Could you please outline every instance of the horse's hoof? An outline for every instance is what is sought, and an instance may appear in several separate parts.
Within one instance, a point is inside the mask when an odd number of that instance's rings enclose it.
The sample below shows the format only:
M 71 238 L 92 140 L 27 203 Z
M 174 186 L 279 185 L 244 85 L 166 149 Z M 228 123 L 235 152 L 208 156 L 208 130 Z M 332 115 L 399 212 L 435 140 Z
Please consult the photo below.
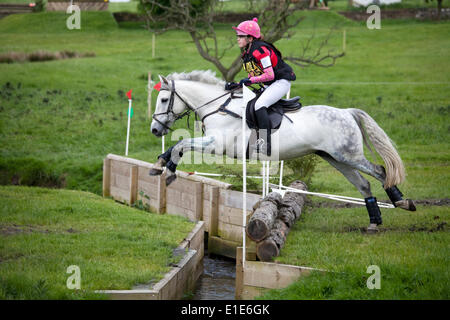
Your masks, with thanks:
M 405 210 L 412 211 L 416 211 L 416 208 L 413 201 L 410 199 L 406 199 L 404 200 L 400 200 L 396 202 L 395 201 L 395 206 L 401 208 Z
M 149 175 L 152 176 L 157 176 L 162 174 L 163 173 L 163 169 L 153 168 L 149 171 Z
M 169 186 L 176 178 L 176 174 L 175 174 L 168 176 L 166 179 L 166 186 Z
M 370 224 L 367 229 L 367 233 L 372 234 L 378 233 L 379 231 L 377 224 Z

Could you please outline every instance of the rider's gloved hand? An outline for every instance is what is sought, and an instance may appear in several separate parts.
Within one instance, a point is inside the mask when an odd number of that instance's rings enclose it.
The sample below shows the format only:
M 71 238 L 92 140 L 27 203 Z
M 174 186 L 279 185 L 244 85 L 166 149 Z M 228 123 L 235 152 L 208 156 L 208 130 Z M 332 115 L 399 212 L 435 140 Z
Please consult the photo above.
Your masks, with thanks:
M 235 82 L 228 82 L 227 84 L 226 82 L 225 89 L 226 90 L 232 90 L 236 88 L 240 87 L 240 84 Z
M 252 83 L 249 78 L 245 78 L 241 80 L 240 79 L 239 85 L 241 86 L 245 85 L 247 86 L 251 84 L 252 84 Z

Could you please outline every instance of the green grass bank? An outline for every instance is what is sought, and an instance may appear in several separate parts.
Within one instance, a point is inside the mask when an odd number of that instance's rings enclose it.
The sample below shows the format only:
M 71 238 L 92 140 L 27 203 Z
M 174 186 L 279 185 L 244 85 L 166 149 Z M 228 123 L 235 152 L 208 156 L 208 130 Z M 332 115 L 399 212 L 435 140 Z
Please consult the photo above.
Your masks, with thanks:
M 215 68 L 200 58 L 186 32 L 170 32 L 156 37 L 156 56 L 152 58 L 151 34 L 135 25 L 124 28 L 115 22 L 110 12 L 82 12 L 81 30 L 68 30 L 65 26 L 66 14 L 49 12 L 27 15 L 13 15 L 0 20 L 0 53 L 71 50 L 82 53 L 93 52 L 95 57 L 24 63 L 0 64 L 0 183 L 73 189 L 101 194 L 102 160 L 109 153 L 124 154 L 128 103 L 125 93 L 133 89 L 133 114 L 129 157 L 154 162 L 161 149 L 161 141 L 150 134 L 147 113 L 147 73 L 157 74 Z M 306 19 L 298 27 L 294 36 L 276 43 L 285 56 L 298 53 L 303 43 L 315 33 L 315 44 L 325 37 L 330 27 L 338 26 L 329 43 L 334 51 L 342 50 L 344 28 L 346 32 L 346 55 L 332 68 L 294 67 L 297 77 L 290 95 L 301 95 L 303 105 L 325 104 L 343 108 L 360 108 L 368 112 L 395 142 L 406 167 L 407 181 L 399 187 L 407 197 L 414 199 L 447 199 L 450 182 L 449 123 L 450 100 L 449 23 L 445 21 L 382 20 L 381 30 L 370 30 L 362 23 L 351 21 L 334 12 L 304 12 Z M 364 299 L 392 299 L 427 298 L 448 299 L 448 207 L 419 207 L 416 213 L 382 209 L 384 223 L 379 234 L 370 237 L 360 231 L 369 223 L 365 208 L 310 208 L 291 233 L 278 261 L 285 263 L 327 268 L 337 272 L 323 277 L 313 276 L 283 291 L 275 292 L 265 298 Z M 45 242 L 41 237 L 67 238 L 84 236 L 84 230 L 92 230 L 89 241 L 102 244 L 109 236 L 97 234 L 83 220 L 91 204 L 84 208 L 77 198 L 81 194 L 74 191 L 58 191 L 52 219 L 39 221 L 18 216 L 15 212 L 26 212 L 22 199 L 32 199 L 31 208 L 51 205 L 40 201 L 49 190 L 2 187 L 2 224 L 14 229 L 33 230 L 4 237 L 1 268 L 24 270 L 17 264 L 26 245 L 33 246 Z M 355 188 L 327 164 L 320 160 L 308 189 L 314 191 L 361 197 Z M 17 298 L 12 288 L 46 287 L 51 285 L 37 272 L 24 284 L 9 271 L 11 279 L 3 288 L 3 297 Z M 58 289 L 48 289 L 45 297 L 74 298 L 64 290 L 67 264 L 78 264 L 86 260 L 67 260 L 56 269 L 47 266 L 58 280 Z M 235 164 L 195 165 L 186 161 L 179 166 L 180 170 L 191 171 L 239 173 L 241 167 Z M 367 265 L 380 266 L 383 289 L 371 291 L 365 287 Z M 105 208 L 115 213 L 116 204 L 89 194 L 87 198 L 96 200 L 99 215 L 88 218 L 101 220 L 110 215 Z M 224 48 L 234 35 L 230 24 L 218 24 L 216 30 Z M 122 232 L 125 239 L 152 222 L 143 218 L 147 214 L 139 211 L 142 226 L 124 224 Z M 109 279 L 120 279 L 125 287 L 136 281 L 148 281 L 138 277 L 124 279 L 123 267 L 117 267 L 119 271 L 112 271 Z M 67 224 L 55 211 L 72 218 L 72 203 L 80 205 L 76 211 L 82 219 Z M 381 200 L 388 199 L 379 183 L 369 177 L 374 194 Z M 93 249 L 92 257 L 122 252 L 118 247 Z M 227 52 L 225 60 L 231 61 L 239 52 L 236 46 Z M 56 201 L 66 195 L 76 195 L 65 203 Z M 166 249 L 166 253 L 179 242 L 174 238 Z M 27 298 L 42 297 L 32 292 L 21 296 Z M 80 266 L 82 270 L 100 269 L 95 266 Z M 174 142 L 170 135 L 166 139 L 166 148 Z M 174 128 L 186 128 L 185 121 L 176 124 Z M 136 210 L 124 207 L 126 217 Z M 113 239 L 119 232 L 110 226 Z M 33 263 L 40 270 L 38 256 Z M 52 249 L 43 248 L 50 258 Z M 161 259 L 164 267 L 170 256 Z M 80 233 L 66 232 L 72 228 Z M 186 159 L 194 159 L 187 152 Z
M 107 297 L 93 292 L 97 290 L 130 289 L 135 285 L 156 283 L 171 269 L 170 264 L 176 262 L 181 258 L 174 255 L 173 251 L 193 228 L 194 224 L 181 217 L 166 215 L 158 215 L 116 204 L 113 200 L 105 199 L 90 193 L 66 190 L 54 190 L 41 188 L 1 186 L 0 194 L 0 299 L 103 299 Z M 65 284 L 73 272 L 67 274 L 67 268 L 72 265 L 80 267 L 81 290 L 69 290 Z
M 325 273 L 315 273 L 293 284 L 286 289 L 270 291 L 260 298 L 267 299 L 348 299 L 393 300 L 450 299 L 450 276 L 448 267 L 450 250 L 448 245 L 450 241 L 449 226 L 450 212 L 447 207 L 419 206 L 416 212 L 408 212 L 401 210 L 382 210 L 383 223 L 378 234 L 367 234 L 364 227 L 368 223 L 366 208 L 339 209 L 328 207 L 308 209 L 289 235 L 285 246 L 276 261 L 282 263 L 313 267 L 329 271 Z M 368 266 L 377 266 L 380 271 L 380 289 L 368 289 L 367 282 L 374 271 L 367 272 Z

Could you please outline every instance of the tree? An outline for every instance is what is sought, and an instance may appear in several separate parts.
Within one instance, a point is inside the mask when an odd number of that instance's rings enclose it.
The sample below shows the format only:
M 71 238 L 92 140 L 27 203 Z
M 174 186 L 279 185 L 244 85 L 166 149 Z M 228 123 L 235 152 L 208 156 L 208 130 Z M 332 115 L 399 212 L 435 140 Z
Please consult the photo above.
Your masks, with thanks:
M 437 6 L 438 14 L 437 19 L 440 20 L 441 13 L 442 7 L 442 1 L 444 0 L 437 0 Z M 432 0 L 425 0 L 426 4 L 427 3 L 431 1 L 434 1 Z
M 220 13 L 221 2 L 217 0 L 200 1 L 202 6 L 198 6 L 198 0 L 141 0 L 147 28 L 151 32 L 160 33 L 174 29 L 187 31 L 193 41 L 201 57 L 216 66 L 226 81 L 232 81 L 242 68 L 240 54 L 229 65 L 225 65 L 224 59 L 225 55 L 236 43 L 235 39 L 229 39 L 224 47 L 220 42 L 214 28 L 214 22 Z M 257 5 L 254 0 L 248 4 L 254 8 L 259 7 L 259 21 L 265 41 L 274 43 L 283 38 L 289 38 L 294 34 L 293 29 L 304 19 L 300 17 L 295 17 L 295 13 L 307 7 L 307 0 L 273 0 L 271 1 L 259 1 Z M 336 59 L 342 57 L 345 53 L 335 54 L 328 52 L 324 54 L 322 50 L 328 41 L 328 37 L 322 43 L 314 54 L 307 56 L 310 49 L 311 40 L 307 46 L 303 46 L 302 55 L 285 57 L 285 59 L 303 67 L 311 64 L 326 67 L 334 65 Z

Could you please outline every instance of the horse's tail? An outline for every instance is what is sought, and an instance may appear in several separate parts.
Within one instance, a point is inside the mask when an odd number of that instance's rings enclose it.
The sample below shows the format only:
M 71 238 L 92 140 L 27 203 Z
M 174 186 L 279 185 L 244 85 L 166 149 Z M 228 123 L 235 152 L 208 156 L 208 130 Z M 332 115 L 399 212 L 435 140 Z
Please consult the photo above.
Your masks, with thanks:
M 386 167 L 386 179 L 384 184 L 384 188 L 388 188 L 402 183 L 405 179 L 405 169 L 402 161 L 392 141 L 380 126 L 376 123 L 374 119 L 365 112 L 359 109 L 348 109 L 358 124 L 364 137 L 364 143 L 370 148 L 367 141 L 368 138 L 379 155 L 380 155 L 384 162 Z

